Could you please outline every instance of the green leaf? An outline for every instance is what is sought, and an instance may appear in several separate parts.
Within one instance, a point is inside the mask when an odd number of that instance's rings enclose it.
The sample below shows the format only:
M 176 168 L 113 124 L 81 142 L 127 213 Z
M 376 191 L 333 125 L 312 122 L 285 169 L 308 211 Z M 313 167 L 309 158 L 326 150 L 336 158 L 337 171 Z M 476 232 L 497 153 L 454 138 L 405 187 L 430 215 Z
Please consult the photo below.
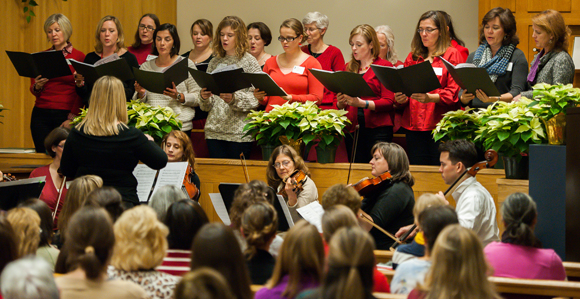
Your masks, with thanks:
M 520 136 L 522 135 L 519 134 L 512 134 L 510 138 L 509 137 L 509 142 L 513 145 L 517 144 L 518 140 L 520 140 Z
M 522 132 L 521 137 L 522 139 L 527 142 L 532 136 L 532 131 L 528 131 L 523 133 Z
M 31 10 L 29 10 L 30 17 L 31 16 L 35 16 L 35 13 Z
M 509 136 L 510 134 L 507 132 L 498 132 L 498 137 L 500 141 L 502 141 L 506 140 Z
M 29 8 L 27 7 L 29 6 L 25 6 L 23 10 L 25 14 L 27 12 Z
M 161 128 L 163 132 L 168 133 L 170 133 L 172 131 L 172 127 L 169 125 L 163 125 Z
M 306 144 L 310 143 L 315 137 L 315 135 L 311 134 L 307 134 L 302 137 L 303 142 Z
M 290 124 L 291 121 L 288 119 L 286 120 L 284 120 L 279 123 L 284 129 L 288 129 L 287 128 Z
M 28 4 L 31 6 L 38 6 L 37 2 L 33 1 L 35 0 L 30 0 Z
M 31 16 L 30 15 L 26 17 L 27 24 L 28 22 L 29 24 L 31 20 Z

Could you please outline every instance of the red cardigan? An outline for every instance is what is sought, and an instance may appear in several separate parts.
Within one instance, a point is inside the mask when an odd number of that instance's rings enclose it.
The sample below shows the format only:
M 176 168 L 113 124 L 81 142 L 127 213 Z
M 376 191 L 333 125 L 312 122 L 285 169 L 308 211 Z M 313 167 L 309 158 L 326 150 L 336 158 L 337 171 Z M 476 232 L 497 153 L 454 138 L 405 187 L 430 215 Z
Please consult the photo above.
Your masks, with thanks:
M 345 63 L 342 52 L 336 46 L 329 45 L 327 49 L 316 58 L 320 63 L 323 70 L 332 71 L 343 71 Z M 336 94 L 324 88 L 324 94 L 322 99 L 321 108 L 326 109 L 337 109 L 337 103 Z M 302 51 L 307 54 L 312 55 L 307 45 L 301 47 Z
M 287 94 L 292 95 L 292 102 L 300 102 L 304 103 L 308 101 L 314 101 L 318 105 L 320 105 L 323 94 L 324 87 L 308 70 L 314 68 L 321 69 L 320 63 L 312 56 L 308 57 L 300 66 L 304 68 L 303 73 L 301 74 L 294 73 L 293 71 L 287 74 L 283 74 L 277 62 L 277 56 L 273 56 L 267 60 L 262 71 L 268 73 L 279 86 L 284 89 Z M 273 109 L 272 105 L 282 105 L 287 102 L 287 101 L 277 96 L 266 96 L 262 102 L 261 100 L 259 104 L 266 105 L 266 113 Z
M 441 76 L 437 76 L 442 87 L 431 92 L 431 94 L 439 94 L 441 100 L 437 103 L 421 103 L 411 98 L 404 105 L 403 114 L 401 118 L 401 126 L 406 129 L 413 131 L 430 131 L 434 129 L 436 125 L 442 118 L 444 113 L 456 110 L 461 108 L 457 97 L 460 88 L 447 71 L 442 61 L 439 57 L 434 57 L 432 67 L 441 69 Z M 442 56 L 446 60 L 455 65 L 462 59 L 460 52 L 451 46 Z M 405 67 L 424 62 L 424 58 L 420 58 L 414 61 L 411 52 L 405 60 Z
M 133 48 L 132 46 L 128 47 L 128 51 L 136 56 L 139 65 L 140 65 L 146 61 L 147 57 L 151 54 L 152 48 L 152 43 L 146 45 L 142 44 L 141 44 L 139 48 Z
M 384 87 L 376 76 L 372 68 L 370 68 L 363 76 L 363 78 L 374 92 L 380 96 L 370 97 L 363 97 L 360 99 L 364 100 L 373 101 L 375 105 L 375 110 L 364 109 L 365 121 L 366 128 L 374 128 L 388 126 L 393 126 L 394 114 L 393 116 L 394 93 Z M 354 132 L 354 129 L 358 123 L 358 107 L 346 106 L 348 107 L 344 108 L 348 110 L 347 118 L 353 123 L 349 128 L 349 132 Z M 389 61 L 379 58 L 377 58 L 372 64 L 384 66 L 393 66 Z
M 453 40 L 451 40 L 451 46 L 458 50 L 460 52 L 462 59 L 459 63 L 465 63 L 469 55 L 469 50 L 465 47 L 460 45 L 457 41 Z

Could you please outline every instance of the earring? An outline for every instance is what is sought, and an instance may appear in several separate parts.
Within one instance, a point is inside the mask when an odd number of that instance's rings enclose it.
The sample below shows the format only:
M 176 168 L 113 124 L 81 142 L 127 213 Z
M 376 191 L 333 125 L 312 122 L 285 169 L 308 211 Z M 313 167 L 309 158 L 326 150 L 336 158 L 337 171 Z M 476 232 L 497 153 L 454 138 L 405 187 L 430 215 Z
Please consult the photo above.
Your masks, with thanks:
M 552 44 L 553 40 L 551 39 L 550 38 L 549 43 Z

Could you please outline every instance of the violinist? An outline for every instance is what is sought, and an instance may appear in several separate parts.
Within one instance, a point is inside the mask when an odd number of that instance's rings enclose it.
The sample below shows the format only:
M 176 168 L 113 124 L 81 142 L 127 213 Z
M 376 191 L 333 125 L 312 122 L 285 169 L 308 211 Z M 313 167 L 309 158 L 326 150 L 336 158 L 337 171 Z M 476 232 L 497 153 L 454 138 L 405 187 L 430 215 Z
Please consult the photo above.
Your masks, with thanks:
M 374 145 L 371 150 L 372 158 L 369 163 L 372 167 L 371 175 L 378 177 L 387 172 L 389 172 L 391 176 L 390 180 L 384 180 L 376 191 L 368 194 L 363 198 L 361 208 L 364 213 L 368 214 L 374 223 L 393 235 L 402 227 L 413 223 L 414 194 L 411 187 L 414 185 L 414 179 L 409 170 L 409 160 L 403 148 L 396 143 L 379 142 Z M 392 246 L 394 241 L 388 236 L 376 228 L 371 228 L 370 232 L 375 240 L 377 249 L 383 250 L 387 250 Z
M 168 157 L 168 162 L 182 162 L 187 161 L 188 165 L 182 187 L 183 191 L 187 193 L 188 197 L 193 200 L 198 200 L 200 195 L 200 181 L 198 175 L 194 172 L 195 162 L 195 153 L 190 139 L 187 134 L 179 130 L 173 130 L 164 137 L 162 141 L 162 146 Z
M 274 149 L 267 166 L 267 179 L 268 185 L 275 189 L 280 194 L 284 197 L 295 222 L 301 218 L 296 211 L 296 209 L 307 205 L 312 202 L 318 200 L 318 192 L 314 181 L 309 177 L 310 173 L 301 156 L 291 147 L 287 145 L 281 145 Z M 291 175 L 298 170 L 297 175 L 291 177 Z

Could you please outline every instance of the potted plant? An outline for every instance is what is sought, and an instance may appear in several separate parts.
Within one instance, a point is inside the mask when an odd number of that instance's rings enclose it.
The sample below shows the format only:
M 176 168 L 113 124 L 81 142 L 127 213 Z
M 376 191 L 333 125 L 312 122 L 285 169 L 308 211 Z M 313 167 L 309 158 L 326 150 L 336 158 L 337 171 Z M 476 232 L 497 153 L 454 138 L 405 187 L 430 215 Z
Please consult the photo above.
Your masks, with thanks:
M 317 144 L 316 149 L 318 163 L 334 163 L 336 154 L 336 150 L 341 141 L 344 136 L 344 128 L 351 122 L 346 118 L 347 111 L 343 110 L 327 109 L 329 110 L 320 110 L 314 122 L 308 123 L 304 122 L 303 126 L 307 130 L 312 130 L 312 131 L 316 137 Z
M 433 137 L 435 141 L 444 141 L 460 139 L 474 140 L 476 135 L 475 132 L 479 129 L 481 116 L 479 110 L 472 108 L 471 109 L 451 111 L 444 114 L 443 117 L 432 132 Z
M 257 145 L 261 147 L 263 160 L 268 160 L 275 147 L 281 145 L 279 138 L 283 128 L 280 126 L 274 125 L 268 114 L 264 111 L 251 111 L 245 120 L 249 122 L 244 126 L 245 136 L 250 135 L 257 141 Z

